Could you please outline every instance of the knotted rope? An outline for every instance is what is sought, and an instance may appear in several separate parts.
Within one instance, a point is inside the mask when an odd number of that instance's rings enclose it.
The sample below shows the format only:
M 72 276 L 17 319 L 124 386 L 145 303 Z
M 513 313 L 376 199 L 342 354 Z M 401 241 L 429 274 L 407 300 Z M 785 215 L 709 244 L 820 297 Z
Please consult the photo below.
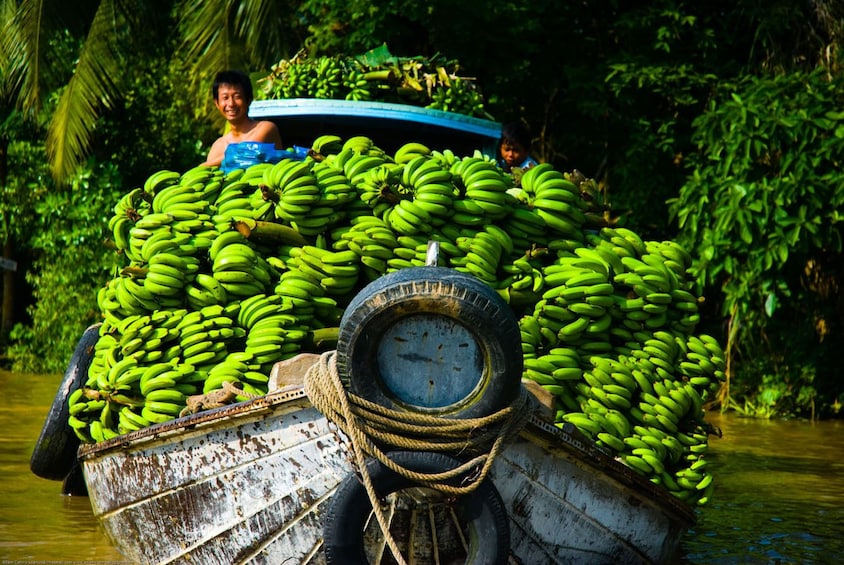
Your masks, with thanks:
M 452 496 L 460 496 L 472 492 L 487 476 L 497 456 L 524 426 L 535 408 L 533 397 L 521 386 L 519 394 L 510 405 L 485 417 L 465 419 L 449 419 L 425 414 L 389 409 L 349 392 L 342 384 L 336 367 L 336 351 L 321 354 L 319 361 L 307 371 L 304 381 L 305 391 L 313 405 L 345 434 L 349 441 L 352 460 L 360 474 L 386 541 L 398 562 L 405 564 L 391 535 L 366 466 L 365 458 L 368 454 L 399 475 L 418 483 Z M 378 444 L 414 451 L 456 452 L 473 454 L 472 458 L 455 468 L 441 473 L 419 473 L 401 466 L 388 457 Z M 446 483 L 450 480 L 465 475 L 459 485 Z

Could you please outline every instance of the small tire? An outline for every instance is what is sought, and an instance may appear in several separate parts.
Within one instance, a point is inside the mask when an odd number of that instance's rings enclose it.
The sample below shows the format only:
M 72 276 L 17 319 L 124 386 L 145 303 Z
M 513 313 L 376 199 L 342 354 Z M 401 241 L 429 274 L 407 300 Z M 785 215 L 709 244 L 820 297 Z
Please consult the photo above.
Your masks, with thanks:
M 337 345 L 337 369 L 342 382 L 352 393 L 390 409 L 418 412 L 449 418 L 471 418 L 487 416 L 509 405 L 518 396 L 523 360 L 518 323 L 512 310 L 493 289 L 473 276 L 442 267 L 412 267 L 393 272 L 370 283 L 353 298 L 340 321 Z
M 84 471 L 80 462 L 76 461 L 67 475 L 63 480 L 62 487 L 62 494 L 69 496 L 88 496 L 87 484 L 85 480 Z
M 77 459 L 76 454 L 80 444 L 79 439 L 68 424 L 69 408 L 67 403 L 69 395 L 81 386 L 87 378 L 88 370 L 92 360 L 94 347 L 99 337 L 100 323 L 88 326 L 77 344 L 61 383 L 57 391 L 30 459 L 30 470 L 37 476 L 51 480 L 64 480 L 72 470 Z
M 465 552 L 466 564 L 502 565 L 507 563 L 510 552 L 510 533 L 508 517 L 501 497 L 491 480 L 485 479 L 470 493 L 460 497 L 451 503 L 466 537 L 468 549 L 461 547 Z M 356 473 L 350 473 L 341 483 L 329 502 L 323 529 L 325 559 L 328 565 L 366 565 L 368 561 L 365 548 L 364 533 L 372 511 L 372 506 L 365 488 Z M 390 459 L 405 468 L 421 473 L 440 473 L 456 468 L 460 461 L 443 453 L 411 451 L 397 451 L 389 454 Z M 407 489 L 418 488 L 418 484 L 389 469 L 377 460 L 371 460 L 367 466 L 375 490 L 379 498 Z M 455 479 L 453 485 L 460 481 Z

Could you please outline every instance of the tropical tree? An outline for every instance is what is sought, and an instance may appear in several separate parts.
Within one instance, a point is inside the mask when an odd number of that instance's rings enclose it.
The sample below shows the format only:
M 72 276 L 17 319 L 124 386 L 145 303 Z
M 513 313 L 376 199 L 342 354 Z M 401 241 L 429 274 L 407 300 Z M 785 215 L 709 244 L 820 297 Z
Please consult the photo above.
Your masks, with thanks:
M 58 100 L 48 126 L 46 145 L 52 175 L 59 182 L 67 181 L 91 153 L 99 118 L 119 107 L 134 84 L 131 79 L 150 57 L 156 58 L 165 52 L 171 55 L 172 71 L 181 77 L 187 99 L 197 103 L 197 116 L 206 117 L 210 106 L 206 90 L 215 71 L 235 66 L 254 69 L 267 67 L 270 52 L 274 58 L 285 52 L 292 41 L 298 44 L 301 38 L 286 32 L 293 28 L 293 11 L 288 4 L 263 0 L 246 2 L 179 0 L 81 0 L 72 4 L 46 0 L 3 0 L 2 5 L 2 34 L 0 38 L 2 92 L 6 93 L 26 115 L 35 115 L 43 109 L 47 97 L 57 91 Z M 56 72 L 47 62 L 56 56 L 53 38 L 64 33 L 80 39 L 78 51 L 72 55 L 74 63 L 68 72 Z

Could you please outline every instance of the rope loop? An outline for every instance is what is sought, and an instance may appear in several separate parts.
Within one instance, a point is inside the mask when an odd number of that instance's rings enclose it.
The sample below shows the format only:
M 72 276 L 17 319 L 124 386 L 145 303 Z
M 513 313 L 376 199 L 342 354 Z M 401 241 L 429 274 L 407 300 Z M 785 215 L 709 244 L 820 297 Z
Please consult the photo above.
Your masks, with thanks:
M 405 563 L 395 542 L 389 532 L 389 526 L 366 468 L 366 455 L 373 457 L 388 468 L 403 477 L 452 497 L 458 497 L 472 492 L 487 476 L 495 459 L 516 436 L 525 425 L 536 407 L 533 396 L 523 387 L 519 387 L 520 393 L 511 404 L 492 414 L 479 418 L 451 419 L 425 414 L 390 409 L 353 394 L 344 387 L 336 367 L 336 351 L 332 350 L 322 354 L 317 362 L 305 373 L 304 384 L 305 392 L 314 406 L 348 438 L 347 449 L 369 496 L 375 514 L 389 547 L 400 564 Z M 430 451 L 469 455 L 469 459 L 456 468 L 440 473 L 419 473 L 401 466 L 388 457 L 387 452 L 392 448 L 414 451 Z M 455 479 L 462 477 L 456 484 Z

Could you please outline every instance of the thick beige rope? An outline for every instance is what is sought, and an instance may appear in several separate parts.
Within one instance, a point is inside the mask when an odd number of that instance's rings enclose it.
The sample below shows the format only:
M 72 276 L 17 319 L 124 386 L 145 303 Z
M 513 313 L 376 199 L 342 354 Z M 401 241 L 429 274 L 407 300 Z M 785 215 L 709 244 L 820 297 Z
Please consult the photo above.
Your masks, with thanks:
M 389 547 L 401 565 L 404 561 L 391 535 L 366 466 L 366 454 L 370 455 L 401 476 L 452 496 L 460 496 L 470 493 L 486 478 L 496 457 L 525 425 L 535 408 L 533 397 L 522 387 L 518 396 L 510 405 L 495 413 L 481 418 L 465 419 L 450 419 L 424 414 L 388 409 L 351 393 L 343 386 L 336 368 L 336 351 L 330 351 L 321 355 L 319 361 L 308 370 L 304 378 L 305 391 L 314 406 L 348 437 L 354 461 L 370 499 L 375 514 Z M 416 472 L 398 465 L 387 456 L 380 445 L 416 451 L 457 452 L 470 454 L 472 458 L 454 469 L 441 473 L 429 474 Z M 448 480 L 468 474 L 459 486 L 447 484 Z

